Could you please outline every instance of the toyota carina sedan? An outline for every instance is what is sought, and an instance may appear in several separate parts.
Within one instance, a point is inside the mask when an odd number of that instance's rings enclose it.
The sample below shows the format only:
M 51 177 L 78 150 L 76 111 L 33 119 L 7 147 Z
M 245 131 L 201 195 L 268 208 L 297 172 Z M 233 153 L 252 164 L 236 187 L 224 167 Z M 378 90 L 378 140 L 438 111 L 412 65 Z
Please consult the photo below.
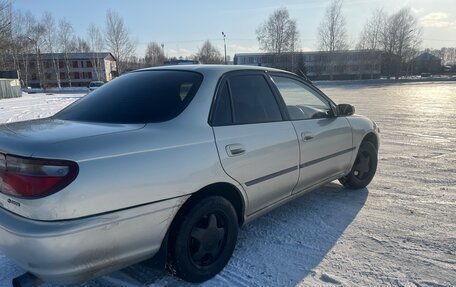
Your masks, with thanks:
M 373 121 L 354 114 L 353 106 L 346 104 L 337 105 L 309 81 L 286 71 L 259 67 L 194 65 L 144 69 L 128 73 L 106 84 L 49 118 L 0 125 L 0 251 L 29 272 L 15 279 L 15 284 L 37 284 L 42 281 L 65 284 L 85 281 L 155 256 L 165 259 L 172 273 L 188 281 L 199 282 L 209 279 L 222 270 L 229 261 L 235 247 L 239 227 L 274 208 L 329 182 L 337 179 L 347 188 L 360 189 L 368 185 L 376 173 L 379 130 Z

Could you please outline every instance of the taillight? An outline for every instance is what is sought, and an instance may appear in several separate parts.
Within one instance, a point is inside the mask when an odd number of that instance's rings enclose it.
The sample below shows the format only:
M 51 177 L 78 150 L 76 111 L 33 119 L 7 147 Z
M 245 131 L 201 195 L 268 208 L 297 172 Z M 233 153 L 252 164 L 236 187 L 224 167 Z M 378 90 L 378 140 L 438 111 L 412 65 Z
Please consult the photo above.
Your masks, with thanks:
M 78 166 L 75 162 L 62 160 L 53 160 L 29 158 L 25 158 L 14 156 L 0 154 L 0 192 L 17 197 L 28 198 L 34 198 L 47 196 L 62 189 L 72 182 L 76 177 L 78 173 Z

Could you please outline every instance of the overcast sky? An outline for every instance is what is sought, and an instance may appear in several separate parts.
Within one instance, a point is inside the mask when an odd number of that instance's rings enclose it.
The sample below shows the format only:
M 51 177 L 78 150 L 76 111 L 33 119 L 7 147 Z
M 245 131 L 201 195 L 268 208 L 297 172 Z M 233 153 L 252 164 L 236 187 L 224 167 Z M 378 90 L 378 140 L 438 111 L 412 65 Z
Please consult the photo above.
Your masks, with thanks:
M 77 34 L 85 37 L 88 26 L 91 22 L 104 29 L 106 9 L 110 8 L 118 12 L 124 19 L 127 27 L 138 44 L 136 55 L 143 56 L 147 42 L 154 41 L 164 44 L 166 56 L 189 56 L 195 52 L 207 38 L 223 51 L 222 30 L 227 36 L 227 54 L 233 56 L 236 52 L 258 52 L 255 30 L 276 8 L 287 7 L 292 18 L 296 19 L 301 37 L 301 50 L 317 50 L 317 28 L 324 14 L 325 7 L 329 4 L 330 0 L 289 0 L 283 1 L 261 0 L 241 0 L 225 1 L 203 0 L 181 1 L 171 0 L 161 1 L 139 0 L 113 0 L 109 1 L 93 0 L 60 1 L 54 0 L 14 0 L 15 9 L 29 10 L 39 18 L 44 11 L 49 11 L 57 18 L 67 18 L 73 25 Z M 393 13 L 403 7 L 410 7 L 420 21 L 423 31 L 423 48 L 456 47 L 456 0 L 344 0 L 343 13 L 346 19 L 349 41 L 353 49 L 363 25 L 375 9 L 382 8 L 388 13 Z

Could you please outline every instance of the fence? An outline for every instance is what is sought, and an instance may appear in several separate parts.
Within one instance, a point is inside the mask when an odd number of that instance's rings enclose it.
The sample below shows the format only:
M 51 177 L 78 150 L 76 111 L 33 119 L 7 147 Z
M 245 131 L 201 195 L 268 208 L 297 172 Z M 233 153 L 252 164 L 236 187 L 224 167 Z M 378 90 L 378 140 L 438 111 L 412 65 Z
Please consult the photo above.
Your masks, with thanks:
M 0 99 L 4 98 L 8 98 L 21 97 L 22 94 L 19 80 L 15 79 L 0 79 Z

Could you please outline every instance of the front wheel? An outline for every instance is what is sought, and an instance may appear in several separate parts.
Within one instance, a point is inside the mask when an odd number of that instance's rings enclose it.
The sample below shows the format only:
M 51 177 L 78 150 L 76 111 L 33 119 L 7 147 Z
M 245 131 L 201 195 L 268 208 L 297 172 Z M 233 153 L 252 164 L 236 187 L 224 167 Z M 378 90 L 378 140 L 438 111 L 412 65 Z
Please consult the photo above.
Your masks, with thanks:
M 349 174 L 344 177 L 339 179 L 340 183 L 346 187 L 352 189 L 360 189 L 366 187 L 372 180 L 376 172 L 378 159 L 376 147 L 372 143 L 368 142 L 364 142 L 360 147 L 356 158 L 353 166 Z
M 237 239 L 238 231 L 238 221 L 236 211 L 230 202 L 224 198 L 219 196 L 211 196 L 201 200 L 193 205 L 181 218 L 178 218 L 179 222 L 171 232 L 169 265 L 171 269 L 178 276 L 187 281 L 196 283 L 205 281 L 211 278 L 221 271 L 226 265 L 230 259 L 234 250 Z

